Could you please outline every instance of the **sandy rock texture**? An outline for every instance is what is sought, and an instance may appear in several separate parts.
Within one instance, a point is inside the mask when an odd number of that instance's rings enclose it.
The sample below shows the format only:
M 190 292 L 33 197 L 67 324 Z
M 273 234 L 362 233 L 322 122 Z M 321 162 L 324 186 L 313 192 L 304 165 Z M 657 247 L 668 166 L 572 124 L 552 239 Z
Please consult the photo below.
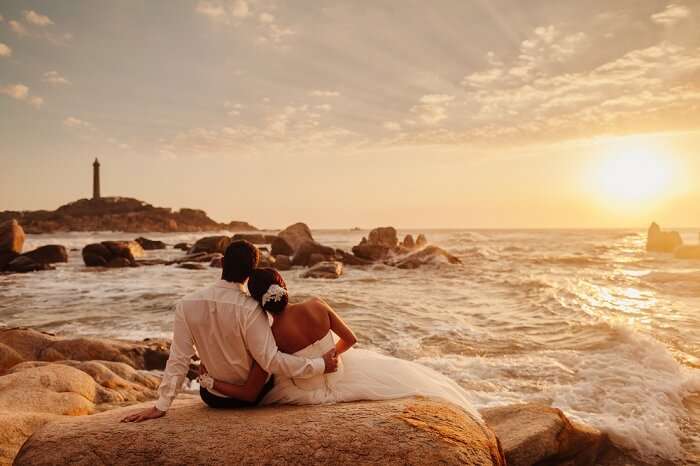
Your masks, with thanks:
M 457 407 L 437 401 L 421 398 L 409 398 L 399 400 L 299 407 L 281 406 L 247 410 L 219 411 L 207 408 L 198 400 L 178 400 L 166 417 L 140 424 L 118 423 L 119 419 L 138 407 L 120 409 L 88 417 L 60 420 L 37 431 L 23 446 L 15 461 L 14 465 L 116 465 L 139 464 L 162 465 L 218 464 L 355 465 L 359 464 L 404 465 L 442 464 L 447 465 L 506 465 L 494 434 L 469 417 Z

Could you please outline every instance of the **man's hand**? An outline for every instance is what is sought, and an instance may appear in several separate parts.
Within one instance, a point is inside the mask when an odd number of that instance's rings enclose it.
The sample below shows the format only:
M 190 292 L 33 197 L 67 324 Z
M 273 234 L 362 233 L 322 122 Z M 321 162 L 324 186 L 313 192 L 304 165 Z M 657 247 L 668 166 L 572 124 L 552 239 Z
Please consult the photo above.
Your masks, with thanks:
M 338 358 L 335 347 L 323 355 L 325 366 L 325 373 L 331 373 L 337 371 L 338 363 Z
M 161 411 L 154 406 L 152 407 L 127 416 L 122 419 L 121 422 L 141 422 L 147 420 L 163 417 L 166 413 L 165 411 Z

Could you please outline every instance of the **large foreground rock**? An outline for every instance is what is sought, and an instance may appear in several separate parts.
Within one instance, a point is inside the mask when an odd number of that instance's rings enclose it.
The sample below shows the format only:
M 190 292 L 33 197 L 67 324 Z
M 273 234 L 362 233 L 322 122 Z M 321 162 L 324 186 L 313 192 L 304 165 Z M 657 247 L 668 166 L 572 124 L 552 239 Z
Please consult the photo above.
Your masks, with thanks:
M 53 361 L 70 360 L 83 361 L 98 360 L 124 363 L 137 369 L 156 370 L 163 370 L 169 354 L 169 344 L 163 340 L 152 340 L 141 342 L 132 342 L 119 340 L 98 338 L 65 338 L 25 328 L 0 329 L 0 375 L 4 374 L 17 364 L 29 361 Z
M 665 252 L 669 253 L 672 252 L 684 244 L 679 233 L 675 231 L 666 232 L 662 231 L 659 225 L 653 222 L 648 231 L 648 235 L 646 247 L 647 251 L 654 252 Z
M 71 361 L 64 361 L 60 363 L 28 362 L 15 366 L 10 373 L 0 377 L 0 464 L 11 464 L 16 453 L 32 432 L 47 423 L 68 416 L 78 416 L 90 414 L 114 407 L 155 398 L 159 378 L 151 374 L 139 372 L 128 365 L 114 362 L 96 361 L 83 362 Z
M 137 266 L 136 258 L 144 255 L 143 249 L 136 241 L 106 241 L 99 243 L 95 243 L 89 244 L 83 248 L 82 253 L 83 260 L 86 266 L 91 267 L 122 267 Z
M 227 236 L 212 236 L 198 239 L 189 251 L 189 254 L 203 253 L 219 253 L 224 254 L 232 239 Z
M 24 231 L 15 218 L 0 224 L 0 252 L 13 252 L 17 254 L 21 254 L 25 238 Z
M 97 414 L 93 416 L 56 421 L 35 432 L 22 448 L 15 461 L 14 465 L 127 465 L 138 464 L 161 465 L 245 464 L 326 465 L 421 465 L 426 464 L 499 466 L 506 464 L 493 433 L 452 405 L 421 398 L 409 398 L 400 400 L 297 407 L 283 406 L 244 410 L 214 410 L 207 408 L 198 400 L 177 401 L 165 417 L 141 424 L 119 423 L 122 417 L 138 408 L 134 407 Z
M 594 465 L 599 455 L 607 445 L 607 436 L 594 428 L 570 421 L 559 409 L 533 404 L 520 404 L 486 409 L 481 412 L 489 427 L 494 430 L 500 441 L 509 466 L 556 465 L 562 464 L 580 466 Z
M 314 240 L 310 228 L 305 224 L 300 222 L 287 227 L 276 236 L 287 244 L 291 250 L 292 254 L 288 252 L 285 253 L 279 242 L 273 242 L 273 248 L 272 253 L 273 255 L 282 254 L 292 255 L 296 253 L 301 245 L 306 242 L 313 242 Z M 277 244 L 278 249 L 274 249 Z

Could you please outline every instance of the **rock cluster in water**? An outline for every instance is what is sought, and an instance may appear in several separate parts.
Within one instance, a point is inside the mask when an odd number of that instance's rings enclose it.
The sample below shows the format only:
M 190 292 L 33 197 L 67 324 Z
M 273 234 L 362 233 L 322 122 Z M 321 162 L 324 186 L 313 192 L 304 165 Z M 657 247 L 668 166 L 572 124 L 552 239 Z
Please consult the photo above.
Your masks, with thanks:
M 675 231 L 663 231 L 658 224 L 652 223 L 648 231 L 646 250 L 650 252 L 654 252 L 673 253 L 675 258 L 682 259 L 700 259 L 700 245 L 684 245 L 682 238 L 679 232 Z
M 136 232 L 192 232 L 228 229 L 242 231 L 258 229 L 245 222 L 233 221 L 227 224 L 218 223 L 207 216 L 203 210 L 185 208 L 175 211 L 169 208 L 157 207 L 136 199 L 123 197 L 105 197 L 97 199 L 83 199 L 64 205 L 53 211 L 0 211 L 0 221 L 14 219 L 20 222 L 28 233 L 50 233 L 62 231 L 113 231 Z
M 23 253 L 25 234 L 23 229 L 16 220 L 12 219 L 7 221 L 0 223 L 0 272 L 24 273 L 42 270 L 48 270 L 53 268 L 52 264 L 60 262 L 67 262 L 68 258 L 68 254 L 66 248 L 60 245 L 48 245 L 42 246 L 34 250 Z

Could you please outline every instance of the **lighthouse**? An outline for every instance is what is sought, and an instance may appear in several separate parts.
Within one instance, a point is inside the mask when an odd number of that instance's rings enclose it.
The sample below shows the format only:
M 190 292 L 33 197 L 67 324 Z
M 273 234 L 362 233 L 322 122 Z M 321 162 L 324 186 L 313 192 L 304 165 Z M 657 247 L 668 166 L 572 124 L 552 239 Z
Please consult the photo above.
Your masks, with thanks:
M 100 164 L 97 158 L 96 158 L 93 164 L 93 200 L 97 200 L 100 199 Z

